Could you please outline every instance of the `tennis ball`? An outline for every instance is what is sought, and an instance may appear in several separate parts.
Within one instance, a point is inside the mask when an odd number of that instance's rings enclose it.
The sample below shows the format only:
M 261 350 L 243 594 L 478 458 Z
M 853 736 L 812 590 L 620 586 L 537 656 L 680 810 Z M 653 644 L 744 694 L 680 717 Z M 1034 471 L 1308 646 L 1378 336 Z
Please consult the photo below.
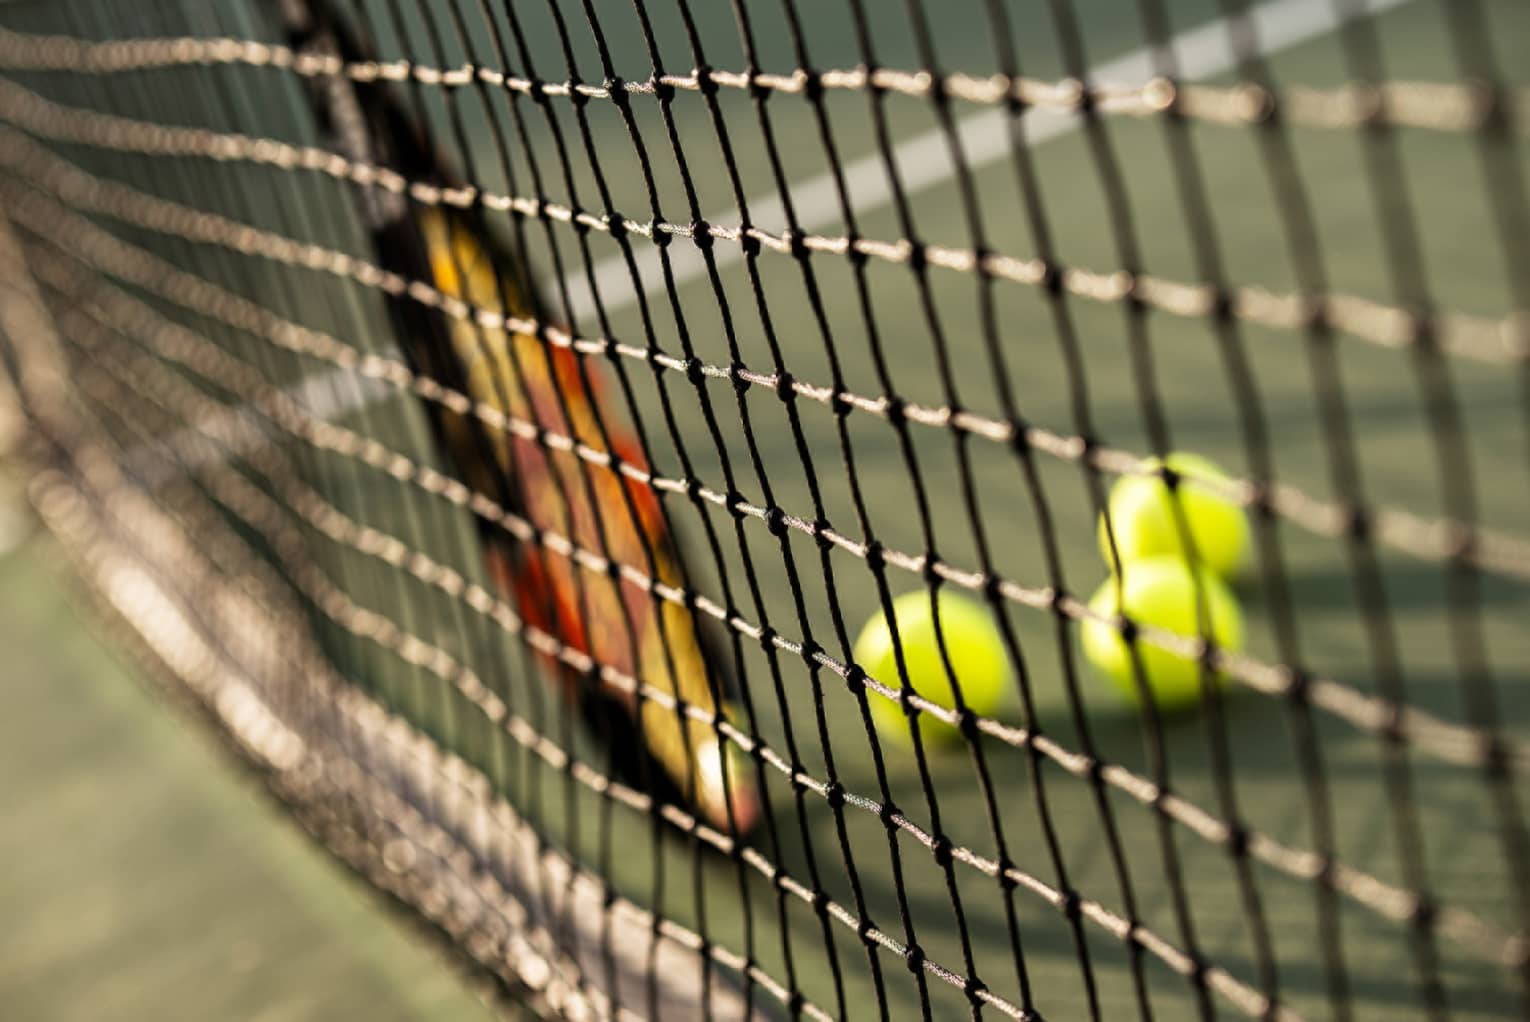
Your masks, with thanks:
M 1177 497 L 1201 564 L 1224 578 L 1234 578 L 1244 566 L 1250 545 L 1250 528 L 1243 508 L 1197 480 L 1227 480 L 1227 476 L 1209 458 L 1178 451 L 1167 456 L 1167 465 L 1181 476 L 1174 492 L 1156 475 L 1136 475 L 1120 478 L 1109 493 L 1108 509 L 1121 561 L 1128 562 L 1160 555 L 1187 557 L 1172 505 Z M 1107 564 L 1112 563 L 1103 514 L 1098 527 L 1099 546 Z M 1146 469 L 1157 470 L 1162 463 L 1154 457 L 1143 464 Z
M 988 609 L 974 601 L 942 589 L 938 597 L 939 624 L 965 705 L 979 715 L 991 716 L 1000 708 L 1009 685 L 1009 665 L 1003 641 Z M 945 707 L 954 709 L 955 701 L 939 649 L 929 593 L 921 590 L 905 593 L 893 601 L 893 612 L 910 682 L 918 694 Z M 884 614 L 878 611 L 864 626 L 853 647 L 854 658 L 869 675 L 895 690 L 901 683 L 896 664 L 892 631 Z M 870 706 L 879 732 L 911 742 L 908 720 L 900 704 L 869 692 Z M 924 742 L 943 742 L 955 740 L 961 733 L 954 727 L 924 712 L 918 718 Z
M 1119 586 L 1114 578 L 1107 579 L 1088 603 L 1092 611 L 1110 620 L 1120 613 L 1139 625 L 1150 625 L 1185 637 L 1201 636 L 1194 575 L 1188 564 L 1176 557 L 1158 557 L 1125 564 Z M 1135 643 L 1147 685 L 1159 710 L 1170 712 L 1194 706 L 1200 698 L 1200 663 L 1156 645 L 1140 636 Z M 1080 630 L 1084 656 L 1135 704 L 1141 705 L 1130 650 L 1115 624 L 1086 618 Z M 1244 618 L 1236 598 L 1214 574 L 1204 570 L 1198 572 L 1211 626 L 1211 635 L 1218 649 L 1233 652 L 1241 650 L 1244 639 Z

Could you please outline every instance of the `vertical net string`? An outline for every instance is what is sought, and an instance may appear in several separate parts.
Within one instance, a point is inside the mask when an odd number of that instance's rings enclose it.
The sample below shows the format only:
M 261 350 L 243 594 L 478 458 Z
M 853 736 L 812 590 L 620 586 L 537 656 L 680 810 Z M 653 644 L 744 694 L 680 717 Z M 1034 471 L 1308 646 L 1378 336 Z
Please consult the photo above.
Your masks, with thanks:
M 1379 556 L 1365 521 L 1369 504 L 1351 413 L 1340 374 L 1336 331 L 1325 317 L 1312 315 L 1306 329 L 1309 367 L 1326 444 L 1331 484 L 1352 524 L 1343 534 L 1349 579 L 1360 607 L 1367 651 L 1379 689 L 1395 709 L 1406 705 L 1408 699 L 1390 602 L 1382 578 Z M 1280 212 L 1290 262 L 1302 293 L 1319 297 L 1329 292 L 1328 274 L 1307 188 L 1300 172 L 1289 133 L 1279 117 L 1265 118 L 1256 135 Z M 1384 780 L 1395 842 L 1408 884 L 1423 899 L 1429 896 L 1406 741 L 1398 730 L 1388 729 L 1381 734 Z M 1330 1003 L 1350 1017 L 1350 985 L 1344 966 L 1336 896 L 1324 870 L 1315 886 Z M 1243 74 L 1268 89 L 1274 84 L 1259 48 L 1258 32 L 1243 0 L 1224 0 Z M 1435 1004 L 1438 999 L 1431 991 L 1433 936 L 1427 924 L 1414 926 L 1409 946 L 1423 998 Z M 1292 689 L 1293 700 L 1306 701 L 1300 685 Z
M 1478 0 L 1441 3 L 1457 62 L 1462 74 L 1472 76 L 1489 90 L 1490 113 L 1475 134 L 1484 190 L 1490 202 L 1508 288 L 1521 337 L 1530 332 L 1530 203 L 1525 182 L 1525 166 L 1506 113 L 1508 90 L 1492 42 L 1486 11 Z M 1520 807 L 1512 772 L 1505 772 L 1494 786 L 1500 818 L 1513 821 Z M 1519 394 L 1524 420 L 1525 463 L 1530 464 L 1530 359 L 1521 361 Z M 1524 955 L 1520 969 L 1525 1011 L 1530 1015 L 1530 955 Z M 1530 916 L 1523 868 L 1516 877 L 1522 925 Z M 1508 854 L 1522 864 L 1526 856 L 1522 825 L 1507 841 L 1515 847 Z
M 1435 301 L 1428 284 L 1414 210 L 1394 132 L 1381 117 L 1362 129 L 1361 140 L 1376 217 L 1385 243 L 1387 267 L 1398 304 L 1413 311 L 1414 335 L 1410 353 L 1434 447 L 1442 502 L 1447 514 L 1464 529 L 1462 548 L 1472 546 L 1478 501 L 1459 403 L 1434 327 Z M 1481 574 L 1468 559 L 1458 555 L 1447 559 L 1445 572 L 1449 634 L 1467 715 L 1484 736 L 1484 779 L 1493 796 L 1494 812 L 1520 930 L 1530 932 L 1530 844 L 1511 772 L 1505 770 L 1499 699 L 1482 632 Z M 1349 71 L 1359 81 L 1373 83 L 1384 79 L 1385 62 L 1376 28 L 1368 19 L 1351 18 L 1339 33 Z M 1436 906 L 1421 902 L 1416 916 L 1428 921 Z M 1341 12 L 1351 10 L 1348 0 L 1334 0 Z M 1530 1004 L 1529 985 L 1524 992 Z

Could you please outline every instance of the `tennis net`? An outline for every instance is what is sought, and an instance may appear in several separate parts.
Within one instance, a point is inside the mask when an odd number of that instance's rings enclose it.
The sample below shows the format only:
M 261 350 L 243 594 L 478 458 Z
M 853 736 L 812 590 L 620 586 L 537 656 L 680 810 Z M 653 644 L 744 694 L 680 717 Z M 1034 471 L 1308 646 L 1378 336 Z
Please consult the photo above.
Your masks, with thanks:
M 1530 1015 L 1530 870 L 1521 777 L 1530 764 L 1530 470 L 1530 83 L 1510 41 L 1530 37 L 1524 5 L 1486 0 L 1035 0 L 730 0 L 278 0 L 220 3 L 71 1 L 0 5 L 0 353 L 21 405 L 32 498 L 118 641 L 273 790 L 321 843 L 513 995 L 553 1018 L 1487 1019 Z M 1133 580 L 1117 478 L 1242 509 L 1248 564 L 1229 592 L 1242 635 L 1221 628 L 1208 578 L 1217 537 L 1197 536 L 1190 498 L 1168 501 L 1194 594 L 1188 627 L 1094 599 Z M 1122 645 L 1116 681 L 1089 663 L 1090 629 Z M 870 663 L 860 628 L 890 619 L 897 653 Z M 1152 698 L 1155 671 L 1185 678 L 1187 707 Z M 1226 473 L 1204 473 L 1171 451 L 1211 457 Z

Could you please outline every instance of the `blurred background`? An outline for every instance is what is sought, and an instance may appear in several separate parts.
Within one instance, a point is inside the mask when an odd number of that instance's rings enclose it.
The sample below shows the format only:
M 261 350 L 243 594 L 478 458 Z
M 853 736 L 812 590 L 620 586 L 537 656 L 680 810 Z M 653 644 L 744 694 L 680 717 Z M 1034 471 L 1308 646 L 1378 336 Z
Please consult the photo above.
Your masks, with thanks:
M 495 1017 L 438 953 L 279 814 L 256 783 L 229 769 L 226 757 L 150 694 L 75 612 L 60 556 L 49 537 L 33 528 L 12 466 L 0 460 L 0 677 L 6 704 L 0 726 L 0 920 L 0 1016 L 17 1020 L 243 1020 L 267 1022 L 374 1018 L 380 1022 L 477 1021 Z

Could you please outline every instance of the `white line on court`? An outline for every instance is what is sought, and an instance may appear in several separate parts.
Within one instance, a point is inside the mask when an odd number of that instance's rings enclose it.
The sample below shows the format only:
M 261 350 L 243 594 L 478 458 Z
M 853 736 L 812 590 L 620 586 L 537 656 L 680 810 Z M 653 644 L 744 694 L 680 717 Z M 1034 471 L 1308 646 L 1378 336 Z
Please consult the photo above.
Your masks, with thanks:
M 1334 30 L 1340 23 L 1337 0 L 1274 0 L 1251 11 L 1260 54 L 1273 54 Z M 1171 43 L 1182 81 L 1210 78 L 1237 65 L 1240 56 L 1234 52 L 1227 18 L 1218 18 L 1174 36 Z M 911 195 L 955 177 L 945 134 L 937 127 L 901 142 L 893 152 L 905 192 Z M 960 119 L 956 125 L 962 151 L 970 168 L 978 169 L 1009 156 L 1008 112 L 993 107 Z M 842 221 L 842 208 L 832 175 L 828 171 L 789 186 L 800 229 L 807 231 Z M 870 153 L 844 165 L 846 192 L 857 216 L 892 202 L 891 185 L 880 153 Z M 1090 84 L 1141 84 L 1155 75 L 1152 47 L 1146 47 L 1092 67 L 1086 77 Z M 594 268 L 595 283 L 609 311 L 637 300 L 628 269 L 620 254 L 600 260 Z M 1074 112 L 1033 108 L 1020 119 L 1024 143 L 1036 145 L 1078 129 L 1083 119 Z M 786 228 L 785 208 L 778 194 L 748 200 L 755 226 L 778 234 Z M 670 245 L 671 269 L 678 286 L 705 274 L 705 262 L 697 251 L 685 245 Z M 658 248 L 648 248 L 636 256 L 643 293 L 658 293 L 664 284 Z M 583 271 L 566 277 L 575 316 L 593 314 L 592 294 Z M 743 259 L 742 246 L 714 246 L 714 259 L 721 268 Z M 1372 0 L 1364 6 L 1370 14 L 1380 14 L 1410 0 Z M 737 223 L 738 211 L 731 209 L 708 219 L 713 224 Z
M 1261 56 L 1268 56 L 1331 32 L 1341 23 L 1337 0 L 1272 0 L 1250 11 Z M 1228 19 L 1218 18 L 1175 35 L 1170 42 L 1182 81 L 1210 78 L 1237 66 L 1240 56 L 1234 51 Z M 364 406 L 384 393 L 384 385 L 339 369 L 316 373 L 286 391 L 319 418 L 334 418 Z M 897 144 L 894 155 L 906 194 L 913 194 L 951 179 L 955 174 L 943 131 L 932 129 Z M 1007 112 L 993 107 L 958 120 L 956 129 L 967 165 L 974 171 L 1010 155 Z M 791 196 L 801 230 L 810 231 L 841 221 L 840 201 L 831 175 L 826 172 L 791 185 Z M 853 159 L 844 166 L 846 189 L 857 215 L 883 207 L 892 200 L 891 187 L 879 152 Z M 1153 48 L 1145 47 L 1091 67 L 1086 77 L 1089 84 L 1141 84 L 1154 76 Z M 638 291 L 620 255 L 598 261 L 592 271 L 608 312 L 636 302 Z M 1077 113 L 1031 108 L 1021 118 L 1023 143 L 1035 146 L 1079 128 L 1082 120 Z M 694 248 L 672 245 L 670 269 L 678 286 L 704 275 L 706 264 Z M 755 226 L 779 232 L 785 228 L 784 206 L 778 194 L 748 200 Z M 635 256 L 642 293 L 655 293 L 665 285 L 657 248 L 647 248 Z M 583 271 L 565 278 L 575 315 L 583 318 L 594 310 L 591 293 Z M 252 445 L 265 433 L 243 410 L 231 410 Z M 721 268 L 742 259 L 742 246 L 715 246 L 714 259 Z M 1401 6 L 1412 0 L 1371 0 L 1358 6 L 1372 16 Z M 193 457 L 206 449 L 177 434 L 166 441 Z M 737 209 L 710 218 L 713 223 L 737 221 Z
M 275 429 L 265 416 L 247 404 L 229 407 L 224 411 L 179 429 L 162 440 L 141 442 L 125 454 L 122 468 L 147 488 L 154 489 L 193 470 L 245 455 L 270 443 Z M 394 386 L 382 380 L 338 369 L 313 374 L 290 385 L 282 393 L 319 418 L 329 419 L 362 408 L 399 392 Z M 209 436 L 218 438 L 216 444 L 207 440 Z M 168 453 L 174 460 L 164 460 Z

